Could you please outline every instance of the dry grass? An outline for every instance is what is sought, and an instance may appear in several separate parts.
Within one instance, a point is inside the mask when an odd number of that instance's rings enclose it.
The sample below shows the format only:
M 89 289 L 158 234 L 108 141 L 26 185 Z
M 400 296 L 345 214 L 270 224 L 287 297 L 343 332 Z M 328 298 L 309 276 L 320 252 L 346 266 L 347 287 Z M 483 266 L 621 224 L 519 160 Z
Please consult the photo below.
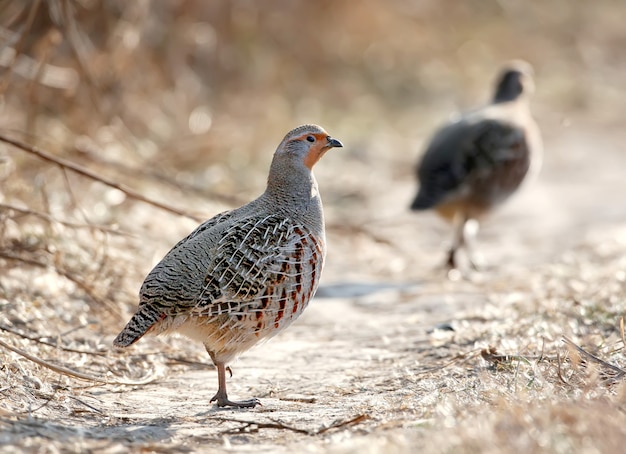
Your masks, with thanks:
M 269 2 L 227 1 L 147 2 L 49 0 L 26 2 L 0 0 L 0 452 L 246 451 L 273 452 L 620 452 L 624 444 L 626 355 L 623 322 L 626 311 L 626 210 L 623 206 L 624 131 L 625 5 L 613 1 L 489 2 L 336 0 L 316 2 L 279 0 Z M 248 200 L 262 190 L 272 150 L 288 129 L 301 122 L 319 122 L 348 146 L 327 156 L 317 171 L 327 213 L 329 257 L 318 298 L 292 329 L 238 360 L 230 387 L 234 396 L 258 395 L 265 405 L 253 411 L 217 410 L 208 404 L 217 382 L 205 352 L 181 339 L 146 339 L 130 352 L 111 351 L 111 340 L 135 306 L 137 287 L 154 262 L 201 218 Z M 456 282 L 447 281 L 438 267 L 447 230 L 432 216 L 412 217 L 405 212 L 414 187 L 411 165 L 434 126 L 453 111 L 485 100 L 495 65 L 514 57 L 531 60 L 538 73 L 534 107 L 546 140 L 546 159 L 542 177 L 486 224 L 480 239 L 492 268 Z

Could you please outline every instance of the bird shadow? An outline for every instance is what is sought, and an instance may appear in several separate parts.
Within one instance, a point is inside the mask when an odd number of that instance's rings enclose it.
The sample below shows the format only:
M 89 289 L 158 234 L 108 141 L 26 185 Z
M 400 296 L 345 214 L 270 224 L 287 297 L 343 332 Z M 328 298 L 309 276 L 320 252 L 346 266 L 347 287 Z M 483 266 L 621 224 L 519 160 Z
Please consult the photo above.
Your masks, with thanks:
M 101 421 L 95 421 L 91 423 L 81 424 L 74 420 L 68 420 L 67 423 L 63 423 L 44 418 L 37 418 L 29 417 L 24 419 L 10 420 L 3 419 L 3 425 L 7 428 L 7 432 L 18 434 L 22 437 L 53 439 L 59 441 L 65 440 L 69 443 L 75 440 L 86 440 L 121 443 L 127 445 L 149 442 L 159 442 L 170 439 L 175 431 L 171 426 L 174 420 L 170 418 L 158 418 L 143 422 L 134 422 L 120 421 L 116 424 L 105 424 Z
M 412 290 L 422 285 L 422 281 L 414 281 L 412 282 L 399 283 L 385 282 L 347 282 L 323 285 L 319 287 L 316 293 L 316 298 L 324 299 L 333 298 L 357 298 L 367 296 L 386 291 L 403 291 Z

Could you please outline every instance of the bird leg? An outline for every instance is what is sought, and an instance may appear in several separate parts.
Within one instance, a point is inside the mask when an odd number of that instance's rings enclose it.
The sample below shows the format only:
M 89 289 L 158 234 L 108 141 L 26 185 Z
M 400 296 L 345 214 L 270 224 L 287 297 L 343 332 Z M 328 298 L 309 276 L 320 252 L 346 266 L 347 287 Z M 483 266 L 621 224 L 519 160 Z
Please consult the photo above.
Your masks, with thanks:
M 456 258 L 456 253 L 457 249 L 453 245 L 448 252 L 448 257 L 445 264 L 446 268 L 450 270 L 454 270 L 457 269 Z
M 457 253 L 459 249 L 464 248 L 467 254 L 468 261 L 471 268 L 476 271 L 481 269 L 480 265 L 482 261 L 474 252 L 474 241 L 478 231 L 479 225 L 477 220 L 468 217 L 462 214 L 457 214 L 454 219 L 454 236 L 452 245 L 449 250 L 446 265 L 449 270 L 454 270 L 458 269 Z
M 215 362 L 218 374 L 218 390 L 214 397 L 209 401 L 212 402 L 216 401 L 218 407 L 252 408 L 262 403 L 259 400 L 255 398 L 243 401 L 231 401 L 228 399 L 226 387 L 226 367 L 224 363 L 220 362 Z
M 464 246 L 465 242 L 465 225 L 467 220 L 465 216 L 457 212 L 453 220 L 454 230 L 454 235 L 452 243 L 448 253 L 448 257 L 446 263 L 446 267 L 450 270 L 454 270 L 458 269 L 457 256 L 457 252 L 460 248 Z
M 479 223 L 476 219 L 466 218 L 463 227 L 462 237 L 463 237 L 462 243 L 465 248 L 470 266 L 473 270 L 478 271 L 482 270 L 483 261 L 481 257 L 474 252 L 475 239 L 477 235 L 479 227 Z

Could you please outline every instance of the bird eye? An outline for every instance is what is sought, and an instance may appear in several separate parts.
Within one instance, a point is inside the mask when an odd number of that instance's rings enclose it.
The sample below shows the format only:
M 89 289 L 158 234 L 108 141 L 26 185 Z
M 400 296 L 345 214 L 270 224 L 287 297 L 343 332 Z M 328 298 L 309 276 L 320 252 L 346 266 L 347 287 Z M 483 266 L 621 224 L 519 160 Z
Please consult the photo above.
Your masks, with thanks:
M 315 142 L 315 137 L 311 135 L 310 135 L 306 137 L 306 140 L 309 142 Z

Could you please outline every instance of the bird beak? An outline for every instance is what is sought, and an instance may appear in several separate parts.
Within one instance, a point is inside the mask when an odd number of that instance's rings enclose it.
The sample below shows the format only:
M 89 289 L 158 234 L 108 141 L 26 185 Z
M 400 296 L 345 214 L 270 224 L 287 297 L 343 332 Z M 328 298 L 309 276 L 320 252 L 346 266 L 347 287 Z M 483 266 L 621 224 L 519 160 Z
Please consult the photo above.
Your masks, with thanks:
M 327 147 L 324 148 L 330 148 L 343 147 L 343 145 L 340 141 L 329 136 L 327 138 Z

